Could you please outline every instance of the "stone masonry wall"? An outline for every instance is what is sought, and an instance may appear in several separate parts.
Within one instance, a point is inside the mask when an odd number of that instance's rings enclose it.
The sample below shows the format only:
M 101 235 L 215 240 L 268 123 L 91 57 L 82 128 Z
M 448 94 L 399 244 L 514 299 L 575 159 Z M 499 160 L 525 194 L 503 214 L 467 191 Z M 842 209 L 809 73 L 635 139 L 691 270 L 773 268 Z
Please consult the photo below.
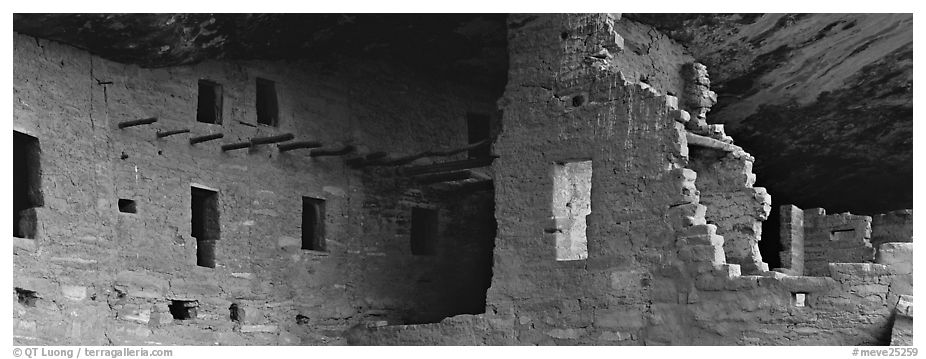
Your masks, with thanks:
M 728 263 L 740 265 L 743 273 L 754 274 L 769 270 L 768 265 L 763 262 L 758 246 L 761 236 L 762 223 L 769 215 L 771 198 L 763 187 L 752 187 L 756 176 L 751 172 L 753 157 L 743 151 L 726 152 L 721 150 L 690 146 L 689 153 L 690 161 L 688 167 L 698 173 L 698 189 L 700 193 L 700 203 L 708 207 L 706 217 L 708 223 L 718 225 L 717 233 L 725 237 L 724 250 Z
M 846 213 L 827 215 L 824 209 L 820 208 L 804 209 L 804 274 L 809 275 L 826 275 L 828 263 L 859 263 L 870 262 L 874 260 L 875 250 L 869 241 L 872 233 L 871 217 L 855 215 Z
M 345 58 L 340 65 L 272 62 L 207 62 L 191 66 L 149 69 L 115 63 L 64 45 L 14 34 L 14 130 L 39 138 L 44 206 L 30 210 L 39 226 L 33 239 L 15 238 L 14 282 L 20 302 L 14 303 L 14 341 L 19 344 L 344 344 L 343 332 L 352 325 L 378 320 L 402 323 L 439 320 L 447 315 L 478 312 L 482 308 L 494 229 L 491 192 L 465 191 L 447 196 L 386 171 L 348 168 L 341 157 L 308 157 L 308 149 L 281 153 L 272 144 L 222 153 L 220 145 L 291 132 L 299 140 L 318 140 L 333 150 L 349 142 L 366 152 L 383 151 L 400 154 L 465 145 L 466 112 L 494 114 L 495 99 L 479 90 L 456 87 L 369 61 Z M 217 190 L 221 233 L 216 245 L 216 269 L 196 266 L 196 240 L 190 236 L 191 185 Z M 439 209 L 440 237 L 436 256 L 412 256 L 409 247 L 410 212 L 416 205 Z M 302 196 L 325 199 L 327 251 L 300 250 Z M 197 80 L 206 78 L 224 86 L 222 125 L 196 122 Z M 275 80 L 279 107 L 279 127 L 255 124 L 255 77 Z M 172 320 L 170 300 L 198 301 L 196 320 Z M 137 214 L 119 213 L 116 202 L 120 198 L 136 200 Z M 117 122 L 157 117 L 155 124 L 118 129 Z M 223 132 L 221 140 L 189 145 L 188 137 Z M 190 133 L 157 139 L 155 132 L 186 128 Z M 469 296 L 456 304 L 447 304 L 447 297 L 459 297 L 462 290 Z
M 913 242 L 913 209 L 905 209 L 872 216 L 872 225 L 871 242 L 872 246 L 876 248 L 883 243 L 892 242 Z
M 700 200 L 701 176 L 694 168 L 710 173 L 710 168 L 691 164 L 690 151 L 706 146 L 743 158 L 749 155 L 729 142 L 691 134 L 684 129 L 691 115 L 678 109 L 676 97 L 662 95 L 649 85 L 636 83 L 599 55 L 614 39 L 613 17 L 605 15 L 513 15 L 509 17 L 510 75 L 504 100 L 504 131 L 496 143 L 496 217 L 498 221 L 494 271 L 485 314 L 451 317 L 439 323 L 358 329 L 348 339 L 353 344 L 538 345 L 863 345 L 886 344 L 891 340 L 891 319 L 899 296 L 911 292 L 903 263 L 829 263 L 823 276 L 805 277 L 765 271 L 757 275 L 743 275 L 739 264 L 727 264 L 725 239 L 717 224 L 707 223 L 712 208 Z M 592 160 L 591 213 L 588 217 L 588 260 L 555 261 L 555 235 L 544 229 L 557 226 L 551 219 L 552 164 L 565 160 Z M 578 46 L 560 33 L 593 33 Z M 767 214 L 766 196 L 754 196 L 755 205 Z M 705 172 L 704 188 L 720 178 Z M 581 94 L 587 101 L 570 101 Z
M 782 205 L 780 208 L 780 238 L 782 246 L 782 250 L 780 256 L 784 273 L 794 275 L 803 275 L 804 271 L 804 221 L 803 210 L 793 205 Z

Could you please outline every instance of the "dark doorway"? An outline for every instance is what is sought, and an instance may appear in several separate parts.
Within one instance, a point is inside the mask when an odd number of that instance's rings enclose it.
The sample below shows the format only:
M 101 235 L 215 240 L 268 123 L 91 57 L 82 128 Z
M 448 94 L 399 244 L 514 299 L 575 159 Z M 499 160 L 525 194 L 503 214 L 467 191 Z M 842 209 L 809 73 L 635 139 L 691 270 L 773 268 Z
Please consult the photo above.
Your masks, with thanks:
M 218 203 L 218 192 L 195 187 L 191 187 L 191 234 L 197 241 L 197 265 L 211 268 L 215 268 L 215 246 L 217 241 L 220 237 L 220 229 Z
M 43 200 L 41 191 L 40 150 L 38 139 L 22 133 L 14 131 L 13 168 L 13 236 L 21 238 L 30 238 L 34 236 L 35 223 L 21 223 L 23 218 L 23 211 L 31 208 L 43 206 Z
M 325 200 L 308 197 L 303 197 L 302 228 L 302 249 L 322 251 L 326 251 L 325 234 Z
M 275 86 L 275 82 L 267 79 L 257 78 L 256 99 L 256 103 L 257 119 L 259 124 L 271 126 L 278 126 L 278 109 L 277 96 Z

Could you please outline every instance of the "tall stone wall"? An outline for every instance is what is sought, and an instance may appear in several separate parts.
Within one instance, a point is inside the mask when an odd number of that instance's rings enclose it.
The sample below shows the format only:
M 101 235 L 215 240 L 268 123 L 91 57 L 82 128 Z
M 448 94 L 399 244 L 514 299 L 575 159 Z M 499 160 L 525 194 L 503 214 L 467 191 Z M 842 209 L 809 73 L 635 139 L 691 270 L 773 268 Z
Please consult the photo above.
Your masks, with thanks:
M 751 171 L 754 158 L 743 151 L 730 152 L 717 149 L 691 146 L 689 152 L 690 159 L 688 167 L 698 173 L 698 189 L 700 193 L 700 203 L 707 206 L 706 221 L 718 226 L 718 234 L 724 236 L 724 250 L 728 263 L 740 265 L 742 273 L 755 274 L 769 270 L 768 265 L 763 262 L 758 246 L 761 236 L 762 222 L 768 217 L 772 199 L 763 187 L 753 187 L 755 176 Z
M 67 46 L 14 34 L 14 129 L 39 139 L 44 205 L 26 211 L 37 226 L 29 238 L 15 238 L 14 284 L 19 301 L 14 304 L 14 341 L 19 344 L 344 344 L 343 332 L 352 325 L 372 321 L 399 323 L 436 321 L 448 315 L 483 311 L 494 233 L 492 192 L 485 189 L 442 189 L 417 183 L 388 168 L 351 168 L 342 157 L 311 157 L 306 149 L 282 153 L 272 144 L 222 152 L 220 146 L 261 137 L 292 133 L 296 140 L 318 140 L 329 150 L 353 143 L 359 154 L 383 151 L 398 155 L 466 145 L 466 113 L 495 114 L 495 98 L 478 89 L 457 87 L 363 59 L 345 59 L 340 65 L 279 62 L 207 62 L 191 66 L 149 69 L 115 63 Z M 196 241 L 191 235 L 191 185 L 217 191 L 220 237 L 215 246 L 216 268 L 196 266 Z M 408 242 L 412 207 L 425 207 L 438 210 L 437 251 L 433 256 L 413 256 Z M 326 251 L 301 250 L 302 200 L 303 196 L 325 199 Z M 196 122 L 198 80 L 206 79 L 223 85 L 222 124 Z M 267 126 L 256 123 L 255 83 L 257 77 L 275 80 L 279 110 L 279 126 Z M 176 300 L 197 302 L 193 320 L 174 320 L 170 305 Z M 119 129 L 118 122 L 156 117 L 154 124 Z M 189 137 L 223 133 L 222 139 L 190 145 Z M 136 213 L 119 212 L 118 199 L 135 200 Z M 156 132 L 187 129 L 191 132 L 158 139 Z M 446 160 L 465 158 L 460 153 Z
M 872 225 L 871 242 L 872 246 L 876 248 L 883 243 L 892 242 L 913 242 L 913 209 L 905 209 L 872 216 Z
M 678 99 L 626 78 L 621 67 L 606 61 L 614 35 L 613 17 L 602 15 L 521 15 L 509 17 L 510 75 L 504 102 L 504 131 L 496 143 L 496 217 L 498 221 L 494 271 L 485 314 L 453 317 L 436 324 L 391 326 L 355 330 L 349 342 L 356 344 L 539 345 L 860 345 L 889 344 L 891 337 L 891 317 L 900 294 L 909 294 L 908 280 L 895 266 L 881 263 L 829 263 L 826 273 L 816 277 L 794 276 L 768 271 L 744 276 L 740 264 L 727 264 L 727 240 L 721 228 L 732 228 L 761 220 L 768 212 L 767 194 L 752 185 L 747 165 L 748 153 L 726 141 L 685 131 L 692 114 L 677 109 Z M 551 218 L 554 183 L 552 166 L 563 161 L 592 161 L 591 211 L 587 219 L 588 259 L 557 261 L 555 254 L 558 223 Z M 578 46 L 562 33 L 591 33 Z M 700 163 L 695 152 L 710 149 L 713 159 Z M 750 240 L 732 240 L 737 243 L 755 243 L 759 233 L 750 233 Z M 738 210 L 736 214 L 719 200 L 726 198 Z M 731 171 L 717 171 L 727 161 Z M 725 187 L 732 178 L 737 189 Z M 737 253 L 750 253 L 749 245 Z

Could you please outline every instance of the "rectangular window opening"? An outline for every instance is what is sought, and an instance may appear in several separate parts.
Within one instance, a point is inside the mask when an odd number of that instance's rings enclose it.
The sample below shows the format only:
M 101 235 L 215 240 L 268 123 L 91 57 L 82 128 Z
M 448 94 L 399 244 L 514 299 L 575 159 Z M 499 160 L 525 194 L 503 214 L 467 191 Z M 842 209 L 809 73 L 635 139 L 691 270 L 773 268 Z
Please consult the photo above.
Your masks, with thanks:
M 325 230 L 325 200 L 308 197 L 303 197 L 302 228 L 302 249 L 321 251 L 326 251 Z
M 421 255 L 430 256 L 436 254 L 436 242 L 438 239 L 438 211 L 433 209 L 421 208 L 413 208 L 412 212 L 411 229 L 410 233 L 411 241 L 411 251 L 413 255 Z
M 491 124 L 489 115 L 482 114 L 468 113 L 467 116 L 467 123 L 468 143 L 473 144 L 490 138 L 491 132 Z M 484 158 L 491 155 L 491 146 L 486 145 L 475 149 L 468 150 L 468 158 Z
M 24 288 L 14 287 L 14 295 L 17 302 L 24 306 L 31 307 L 35 307 L 38 299 L 37 292 L 30 290 L 22 289 Z
M 119 199 L 118 204 L 119 212 L 124 213 L 130 213 L 132 214 L 137 213 L 136 204 L 135 200 L 125 199 Z
M 192 300 L 171 300 L 171 304 L 167 305 L 172 316 L 176 320 L 186 320 L 195 319 L 197 316 L 198 301 Z
M 257 120 L 259 124 L 271 126 L 278 126 L 278 107 L 277 96 L 275 88 L 275 82 L 273 81 L 261 78 L 257 78 L 256 99 Z
M 37 226 L 35 214 L 28 210 L 43 206 L 43 196 L 41 190 L 40 152 L 39 139 L 14 130 L 13 160 L 13 236 L 21 238 L 34 238 Z
M 831 230 L 830 235 L 830 241 L 853 240 L 856 236 L 855 229 L 840 229 L 836 230 Z
M 553 170 L 554 188 L 552 197 L 552 211 L 555 227 L 551 232 L 555 234 L 556 244 L 556 261 L 584 260 L 588 258 L 587 239 L 587 217 L 591 212 L 591 195 L 592 161 L 588 160 L 555 163 Z
M 806 303 L 807 293 L 799 292 L 795 293 L 792 293 L 792 300 L 795 307 L 805 307 Z
M 197 239 L 197 265 L 211 268 L 215 268 L 215 246 L 220 237 L 220 227 L 218 205 L 218 194 L 217 192 L 191 186 L 191 236 Z
M 222 119 L 223 95 L 222 86 L 215 82 L 207 80 L 199 80 L 198 85 L 197 122 L 213 124 L 222 124 Z

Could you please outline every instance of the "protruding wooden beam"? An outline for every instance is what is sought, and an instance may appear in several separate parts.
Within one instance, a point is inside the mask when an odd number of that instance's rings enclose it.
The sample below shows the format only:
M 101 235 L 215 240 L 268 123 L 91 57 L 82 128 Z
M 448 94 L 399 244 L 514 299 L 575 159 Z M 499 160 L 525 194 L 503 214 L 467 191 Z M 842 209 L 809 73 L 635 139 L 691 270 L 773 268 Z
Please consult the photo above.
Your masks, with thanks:
M 279 152 L 284 152 L 297 149 L 306 148 L 315 148 L 322 147 L 322 143 L 315 141 L 297 141 L 299 142 L 294 142 L 283 144 L 278 145 Z
M 489 166 L 497 156 L 490 156 L 490 157 L 471 159 L 446 162 L 427 165 L 415 166 L 406 167 L 400 171 L 404 174 L 412 176 L 417 175 L 430 173 L 445 172 Z
M 334 150 L 315 149 L 311 150 L 310 155 L 311 157 L 330 156 L 340 156 L 348 154 L 354 151 L 355 147 L 351 145 L 346 145 L 340 149 Z
M 253 138 L 250 140 L 250 144 L 253 145 L 269 144 L 288 141 L 293 139 L 294 135 L 290 133 L 285 134 L 267 137 Z
M 411 155 L 395 158 L 385 158 L 378 161 L 374 161 L 364 164 L 371 166 L 395 166 L 408 164 L 420 158 L 427 157 L 434 157 L 439 156 L 443 157 L 450 156 L 467 151 L 485 146 L 489 146 L 491 143 L 489 138 L 481 141 L 458 148 L 446 150 L 426 151 Z
M 159 120 L 155 117 L 150 118 L 135 120 L 125 121 L 118 123 L 118 129 L 122 129 L 135 126 L 151 124 Z
M 421 184 L 430 184 L 435 183 L 456 181 L 465 180 L 473 177 L 472 171 L 468 170 L 462 170 L 458 171 L 430 174 L 418 175 L 413 178 L 415 181 Z
M 191 131 L 188 129 L 181 129 L 179 130 L 163 131 L 158 131 L 156 135 L 158 137 L 156 138 L 161 138 L 184 133 L 188 133 Z
M 189 141 L 191 145 L 202 142 L 210 141 L 222 138 L 224 137 L 224 134 L 220 133 L 216 133 L 218 134 L 214 134 L 206 135 L 202 136 L 192 137 Z
M 715 149 L 728 152 L 742 151 L 741 147 L 712 138 L 687 132 L 686 135 L 687 142 L 689 146 L 696 146 Z
M 236 150 L 237 149 L 248 148 L 252 145 L 250 141 L 244 141 L 246 142 L 241 142 L 237 143 L 222 145 L 221 148 L 222 151 Z

